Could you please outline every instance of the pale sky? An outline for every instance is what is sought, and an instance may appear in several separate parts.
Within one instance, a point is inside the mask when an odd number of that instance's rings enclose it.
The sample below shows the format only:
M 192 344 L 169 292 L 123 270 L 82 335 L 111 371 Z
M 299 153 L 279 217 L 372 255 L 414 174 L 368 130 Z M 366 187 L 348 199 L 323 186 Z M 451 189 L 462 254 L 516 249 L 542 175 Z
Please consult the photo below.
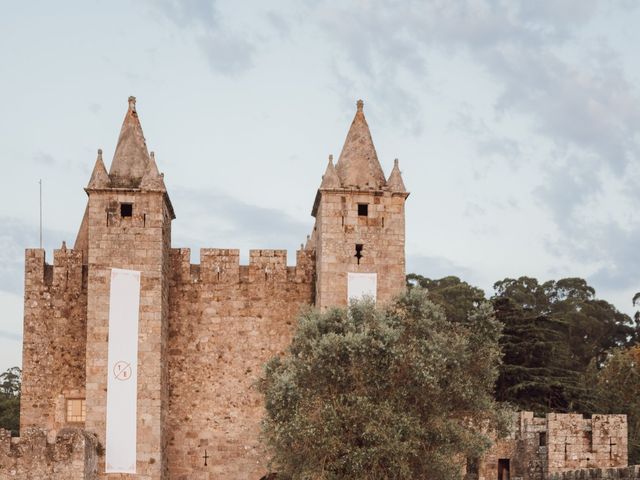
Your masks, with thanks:
M 250 248 L 287 248 L 292 265 L 295 250 L 312 228 L 311 206 L 329 155 L 338 156 L 360 97 L 386 175 L 397 156 L 410 196 L 407 202 L 407 270 L 434 278 L 455 274 L 491 294 L 494 281 L 528 274 L 543 281 L 571 276 L 585 277 L 601 297 L 631 315 L 633 294 L 640 289 L 640 120 L 639 3 L 634 0 L 457 0 L 236 2 L 225 0 L 6 2 L 0 15 L 0 264 L 0 371 L 21 363 L 24 248 L 38 246 L 38 179 L 43 179 L 45 240 L 48 260 L 64 239 L 72 245 L 87 201 L 84 190 L 100 147 L 109 166 L 129 96 L 134 94 L 148 145 L 155 153 L 178 217 L 173 226 L 173 246 L 191 248 L 194 263 L 201 247 L 240 248 L 245 262 Z

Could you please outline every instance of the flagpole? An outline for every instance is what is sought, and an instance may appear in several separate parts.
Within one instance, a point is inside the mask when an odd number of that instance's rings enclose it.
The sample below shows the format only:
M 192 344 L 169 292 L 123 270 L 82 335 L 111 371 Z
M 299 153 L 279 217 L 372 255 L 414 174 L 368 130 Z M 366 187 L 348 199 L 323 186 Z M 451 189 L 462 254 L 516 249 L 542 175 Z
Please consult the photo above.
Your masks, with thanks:
M 42 249 L 42 181 L 40 178 L 39 183 L 39 215 L 40 219 L 39 226 L 39 241 L 40 249 Z

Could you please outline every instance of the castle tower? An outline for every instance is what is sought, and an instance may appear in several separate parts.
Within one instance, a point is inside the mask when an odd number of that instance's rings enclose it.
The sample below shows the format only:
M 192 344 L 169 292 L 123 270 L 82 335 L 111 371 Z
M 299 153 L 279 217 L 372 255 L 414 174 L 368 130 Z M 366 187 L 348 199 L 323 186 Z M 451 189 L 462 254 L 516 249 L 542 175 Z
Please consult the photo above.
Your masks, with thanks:
M 316 306 L 322 309 L 332 306 L 347 305 L 349 297 L 358 297 L 364 294 L 372 296 L 379 302 L 387 302 L 405 287 L 405 224 L 404 205 L 408 194 L 402 180 L 397 159 L 387 181 L 380 165 L 363 110 L 363 103 L 360 99 L 357 103 L 357 111 L 346 138 L 339 160 L 335 166 L 331 156 L 311 212 L 316 219 L 311 241 L 316 251 Z
M 140 296 L 138 342 L 137 393 L 137 478 L 158 480 L 165 478 L 166 462 L 164 455 L 165 434 L 163 426 L 168 404 L 168 390 L 166 356 L 165 352 L 168 326 L 168 280 L 171 222 L 175 217 L 162 177 L 158 170 L 153 154 L 149 155 L 136 109 L 135 98 L 131 96 L 109 172 L 105 168 L 100 150 L 86 191 L 89 197 L 87 210 L 76 243 L 76 249 L 82 250 L 88 265 L 86 370 L 86 429 L 97 434 L 100 442 L 105 445 L 108 343 L 119 341 L 109 337 L 110 281 L 112 268 L 140 271 Z M 105 465 L 98 465 L 98 472 L 105 472 Z M 100 478 L 111 478 L 110 474 Z

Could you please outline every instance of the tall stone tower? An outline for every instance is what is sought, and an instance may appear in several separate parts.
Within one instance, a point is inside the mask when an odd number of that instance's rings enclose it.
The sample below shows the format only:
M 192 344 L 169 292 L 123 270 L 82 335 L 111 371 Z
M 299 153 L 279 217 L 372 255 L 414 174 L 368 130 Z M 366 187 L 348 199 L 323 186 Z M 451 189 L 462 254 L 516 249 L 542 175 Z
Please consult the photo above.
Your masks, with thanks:
M 316 219 L 311 241 L 316 250 L 316 306 L 322 309 L 332 306 L 346 305 L 349 298 L 366 293 L 382 303 L 387 302 L 405 287 L 405 222 L 404 205 L 408 194 L 402 180 L 397 159 L 388 180 L 382 171 L 363 110 L 363 103 L 360 99 L 357 103 L 357 111 L 346 138 L 339 160 L 335 166 L 331 157 L 314 202 L 312 214 Z
M 111 268 L 140 271 L 140 301 L 138 355 L 137 438 L 137 478 L 158 480 L 166 477 L 165 440 L 163 426 L 168 404 L 168 383 L 165 351 L 168 327 L 168 289 L 171 222 L 175 217 L 162 177 L 158 170 L 153 153 L 149 155 L 136 109 L 135 98 L 131 96 L 110 169 L 108 174 L 100 150 L 86 191 L 89 197 L 87 211 L 76 243 L 83 251 L 88 267 L 86 368 L 86 429 L 97 434 L 103 446 L 105 441 L 108 342 L 118 342 L 116 338 L 108 339 L 110 284 Z M 98 471 L 104 473 L 104 465 L 100 465 Z

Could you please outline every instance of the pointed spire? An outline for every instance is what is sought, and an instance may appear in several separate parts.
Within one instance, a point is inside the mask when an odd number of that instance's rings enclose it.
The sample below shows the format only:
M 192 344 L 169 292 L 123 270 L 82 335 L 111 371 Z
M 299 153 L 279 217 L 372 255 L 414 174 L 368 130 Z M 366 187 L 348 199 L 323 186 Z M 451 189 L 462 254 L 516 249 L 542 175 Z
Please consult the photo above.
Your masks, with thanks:
M 93 189 L 110 188 L 110 179 L 103 161 L 102 154 L 102 149 L 98 149 L 96 162 L 88 184 L 86 189 Z
M 136 109 L 136 99 L 132 95 L 128 100 L 128 109 L 124 119 L 114 156 L 109 172 L 113 186 L 134 188 L 138 186 L 141 179 L 146 171 L 149 160 L 149 155 L 141 126 Z
M 358 100 L 356 113 L 346 138 L 336 169 L 341 182 L 342 186 L 368 189 L 381 189 L 385 184 L 385 177 L 379 162 L 377 155 L 363 111 L 363 100 Z
M 399 168 L 399 160 L 396 158 L 394 161 L 394 166 L 390 174 L 387 182 L 387 186 L 391 192 L 397 192 L 406 193 L 406 188 L 402 179 L 401 172 Z
M 341 182 L 333 163 L 333 155 L 329 155 L 329 159 L 327 167 L 325 173 L 322 178 L 320 188 L 323 189 L 341 188 Z
M 154 152 L 151 152 L 149 161 L 147 167 L 147 169 L 142 178 L 140 184 L 140 188 L 144 190 L 148 190 L 161 191 L 166 192 L 166 188 L 163 179 L 163 175 L 159 171 L 155 160 L 155 156 Z

